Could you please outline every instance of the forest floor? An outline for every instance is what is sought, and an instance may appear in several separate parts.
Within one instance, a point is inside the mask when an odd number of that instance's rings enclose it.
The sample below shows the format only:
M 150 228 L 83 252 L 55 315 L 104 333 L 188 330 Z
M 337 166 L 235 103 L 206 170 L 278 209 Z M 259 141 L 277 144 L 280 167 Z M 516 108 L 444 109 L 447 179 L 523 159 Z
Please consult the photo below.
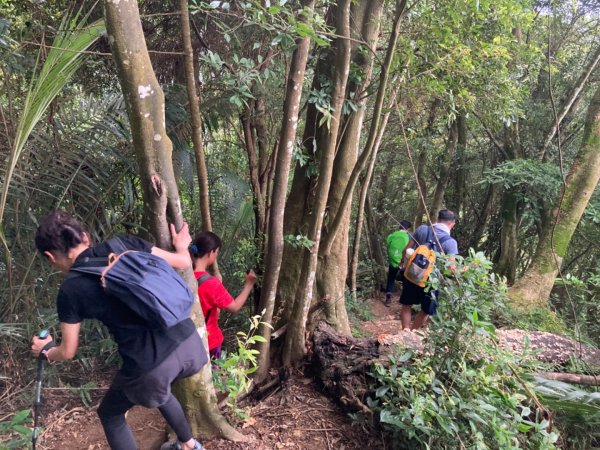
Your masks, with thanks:
M 363 449 L 375 450 L 387 448 L 381 436 L 358 424 L 354 424 L 349 416 L 330 399 L 322 394 L 312 379 L 296 374 L 285 385 L 256 404 L 247 405 L 250 419 L 236 423 L 238 429 L 254 441 L 247 443 L 234 443 L 223 440 L 208 440 L 203 443 L 208 450 L 245 449 L 263 450 L 280 449 L 342 450 Z M 98 404 L 111 377 L 106 375 L 106 379 L 97 383 L 98 389 L 91 391 L 91 405 L 86 407 L 72 395 L 69 401 L 56 390 L 43 390 L 44 401 L 42 423 L 44 430 L 36 447 L 41 450 L 104 450 L 108 448 L 96 411 Z M 165 423 L 158 410 L 136 407 L 128 413 L 127 418 L 141 450 L 157 450 L 166 438 Z M 399 333 L 400 328 L 399 317 L 400 308 L 397 302 L 388 309 L 380 300 L 365 300 L 371 312 L 371 320 L 355 325 L 362 334 L 370 336 Z
M 259 401 L 240 405 L 245 408 L 250 418 L 244 421 L 229 416 L 231 423 L 244 434 L 253 440 L 248 443 L 234 443 L 224 440 L 208 440 L 203 443 L 208 450 L 238 449 L 243 450 L 299 449 L 322 450 L 383 449 L 388 448 L 382 436 L 364 426 L 354 423 L 349 415 L 332 400 L 321 393 L 316 383 L 298 372 L 276 390 Z M 104 450 L 109 449 L 95 411 L 113 374 L 103 374 L 95 381 L 96 388 L 90 391 L 89 407 L 84 406 L 78 396 L 60 389 L 43 389 L 44 401 L 42 419 L 43 433 L 38 441 L 38 450 Z M 426 331 L 412 332 L 401 332 L 400 307 L 396 296 L 391 307 L 385 307 L 381 293 L 377 298 L 369 299 L 359 305 L 369 312 L 361 314 L 368 320 L 353 323 L 355 332 L 365 337 L 375 337 L 382 344 L 403 343 L 412 348 L 418 348 Z M 141 450 L 157 450 L 166 438 L 166 425 L 158 410 L 136 407 L 129 412 L 128 420 Z M 545 349 L 548 361 L 567 361 L 576 349 L 572 341 L 559 345 L 562 338 L 546 333 L 527 333 L 520 330 L 501 330 L 500 334 L 512 346 L 524 341 L 525 335 Z M 600 366 L 600 350 L 594 349 L 587 355 Z

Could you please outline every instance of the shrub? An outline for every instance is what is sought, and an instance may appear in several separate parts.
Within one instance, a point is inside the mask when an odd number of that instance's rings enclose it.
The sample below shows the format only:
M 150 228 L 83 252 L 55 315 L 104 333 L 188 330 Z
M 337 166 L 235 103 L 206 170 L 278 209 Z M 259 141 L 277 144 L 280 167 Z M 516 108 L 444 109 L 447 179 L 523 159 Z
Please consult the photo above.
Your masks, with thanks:
M 496 341 L 494 327 L 488 320 L 492 309 L 506 301 L 506 285 L 491 272 L 491 263 L 483 254 L 471 252 L 465 260 L 459 257 L 454 260 L 440 258 L 441 271 L 431 277 L 429 289 L 439 290 L 439 314 L 434 316 L 421 353 L 405 353 L 390 357 L 390 366 L 376 365 L 371 374 L 375 382 L 374 394 L 370 400 L 370 407 L 376 412 L 383 427 L 391 436 L 390 442 L 394 448 L 429 448 L 434 449 L 465 448 L 482 449 L 553 448 L 559 436 L 550 430 L 550 424 L 544 416 L 545 410 L 536 399 L 531 387 L 524 379 L 525 372 L 535 369 L 535 362 L 526 355 L 519 357 L 504 350 Z

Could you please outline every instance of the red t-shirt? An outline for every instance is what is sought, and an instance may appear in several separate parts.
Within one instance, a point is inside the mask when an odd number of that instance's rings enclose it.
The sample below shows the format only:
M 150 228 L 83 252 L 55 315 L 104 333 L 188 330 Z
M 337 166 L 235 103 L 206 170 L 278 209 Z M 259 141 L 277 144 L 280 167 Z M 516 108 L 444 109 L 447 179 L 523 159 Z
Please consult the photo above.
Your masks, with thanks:
M 221 345 L 224 339 L 222 332 L 218 325 L 219 309 L 223 309 L 230 305 L 234 300 L 218 278 L 212 277 L 201 284 L 198 288 L 198 294 L 205 319 L 209 310 L 211 310 L 206 326 L 208 335 L 208 341 L 209 351 Z M 198 272 L 194 271 L 196 280 L 208 272 L 202 271 Z

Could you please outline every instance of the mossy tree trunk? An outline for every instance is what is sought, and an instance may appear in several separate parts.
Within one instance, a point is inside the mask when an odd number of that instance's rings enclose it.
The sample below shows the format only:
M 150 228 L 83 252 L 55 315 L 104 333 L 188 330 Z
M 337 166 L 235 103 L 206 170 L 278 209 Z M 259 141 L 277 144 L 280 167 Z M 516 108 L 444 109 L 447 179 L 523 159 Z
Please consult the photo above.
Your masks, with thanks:
M 588 108 L 582 145 L 572 164 L 562 190 L 556 202 L 552 214 L 552 221 L 545 225 L 532 262 L 524 274 L 509 291 L 510 298 L 518 307 L 529 309 L 546 304 L 570 242 L 571 238 L 588 203 L 600 179 L 600 86 L 596 92 Z
M 168 222 L 173 222 L 178 230 L 182 227 L 183 219 L 179 197 L 172 164 L 172 145 L 166 133 L 164 96 L 151 65 L 140 20 L 137 2 L 131 1 L 116 2 L 105 0 L 104 11 L 108 37 L 116 64 L 130 122 L 134 147 L 140 171 L 146 217 L 157 246 L 167 249 L 172 248 Z M 241 441 L 244 437 L 230 426 L 219 413 L 209 363 L 198 374 L 177 383 L 175 391 L 188 417 L 194 435 L 205 437 L 219 436 Z M 192 317 L 207 348 L 207 333 L 199 303 L 195 301 Z M 190 267 L 183 276 L 195 293 L 196 282 Z

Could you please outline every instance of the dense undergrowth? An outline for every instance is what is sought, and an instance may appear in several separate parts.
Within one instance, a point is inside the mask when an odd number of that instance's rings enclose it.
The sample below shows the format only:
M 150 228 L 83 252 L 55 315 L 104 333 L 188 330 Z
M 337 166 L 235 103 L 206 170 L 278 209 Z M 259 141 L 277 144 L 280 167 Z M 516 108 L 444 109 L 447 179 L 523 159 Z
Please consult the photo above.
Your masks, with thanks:
M 519 314 L 507 307 L 506 284 L 491 272 L 491 262 L 481 253 L 472 253 L 466 258 L 443 262 L 445 272 L 431 277 L 431 289 L 439 291 L 440 313 L 433 318 L 421 352 L 398 348 L 387 364 L 374 366 L 371 374 L 373 394 L 368 403 L 375 412 L 393 448 L 404 449 L 517 449 L 588 448 L 597 443 L 594 431 L 600 419 L 600 394 L 558 383 L 534 378 L 531 374 L 548 369 L 527 351 L 518 356 L 503 347 L 496 337 L 494 319 L 500 324 L 511 324 L 511 328 L 539 329 L 568 335 L 567 324 L 556 313 L 540 310 L 528 315 Z M 450 271 L 450 265 L 457 265 L 455 270 Z

